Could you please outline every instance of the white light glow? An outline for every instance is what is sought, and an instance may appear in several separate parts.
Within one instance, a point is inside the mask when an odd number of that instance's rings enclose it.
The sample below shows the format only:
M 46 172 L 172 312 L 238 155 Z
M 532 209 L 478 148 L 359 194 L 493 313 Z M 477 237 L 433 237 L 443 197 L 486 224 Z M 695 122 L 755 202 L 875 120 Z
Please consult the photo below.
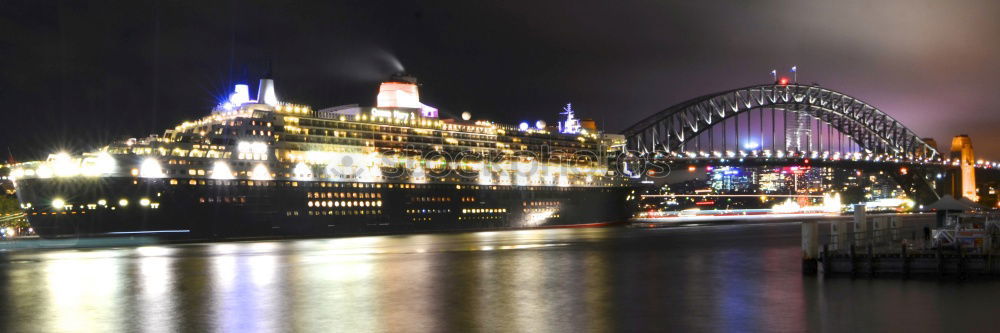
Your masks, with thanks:
M 267 153 L 267 144 L 263 142 L 254 142 L 242 141 L 238 143 L 237 148 L 238 152 L 247 153 L 247 152 L 257 154 L 262 154 Z
M 542 224 L 555 213 L 555 209 L 550 209 L 540 212 L 527 214 L 525 218 L 525 226 L 537 226 Z
M 214 179 L 224 179 L 222 180 L 230 179 L 234 179 L 233 174 L 228 164 L 224 161 L 216 161 L 214 163 L 211 178 Z
M 16 181 L 16 179 L 23 177 L 25 174 L 24 169 L 18 168 L 12 170 L 9 177 L 12 181 Z
M 772 207 L 772 211 L 776 213 L 795 213 L 801 211 L 801 206 L 796 202 L 790 199 L 787 200 Z
M 255 180 L 268 180 L 273 179 L 267 167 L 263 164 L 257 164 L 253 169 L 251 178 Z
M 263 142 L 255 142 L 251 144 L 251 152 L 260 154 L 267 153 L 267 145 Z
M 39 178 L 45 179 L 47 178 L 51 178 L 53 174 L 52 169 L 46 165 L 40 165 L 35 171 L 36 176 Z
M 301 163 L 297 163 L 293 171 L 294 178 L 302 180 L 307 180 L 313 178 L 313 174 L 312 170 L 309 166 L 304 163 L 300 162 Z
M 98 156 L 85 158 L 82 163 L 83 174 L 90 176 L 96 176 L 114 173 L 117 169 L 117 162 L 108 152 L 102 152 L 97 155 Z
M 825 194 L 823 196 L 823 211 L 830 213 L 837 213 L 841 212 L 843 207 L 840 195 L 839 193 L 834 193 L 833 195 Z
M 245 84 L 237 84 L 235 86 L 234 93 L 230 95 L 229 103 L 233 106 L 239 106 L 250 101 L 249 86 Z
M 242 141 L 237 144 L 237 148 L 238 152 L 249 152 L 250 150 L 250 142 Z
M 145 178 L 161 178 L 165 176 L 161 167 L 159 163 L 156 159 L 152 158 L 148 158 L 144 160 L 140 166 L 139 176 Z
M 79 161 L 72 158 L 68 153 L 61 152 L 51 156 L 50 158 L 53 171 L 57 177 L 67 177 L 76 175 L 80 173 L 80 168 Z

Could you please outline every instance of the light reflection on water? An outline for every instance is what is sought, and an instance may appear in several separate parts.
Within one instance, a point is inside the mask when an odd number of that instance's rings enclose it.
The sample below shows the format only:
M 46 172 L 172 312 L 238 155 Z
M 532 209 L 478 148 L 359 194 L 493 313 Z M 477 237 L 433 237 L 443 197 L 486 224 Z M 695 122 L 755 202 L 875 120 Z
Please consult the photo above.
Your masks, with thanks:
M 176 300 L 171 294 L 176 285 L 176 278 L 173 274 L 173 265 L 176 259 L 170 256 L 171 249 L 164 248 L 158 255 L 145 257 L 137 261 L 138 269 L 138 299 L 136 303 L 149 306 L 139 306 L 135 309 L 141 321 L 138 326 L 152 332 L 174 332 L 178 329 L 173 326 L 176 322 L 173 314 L 177 307 Z
M 976 329 L 976 321 L 991 314 L 992 300 L 1000 295 L 1000 283 L 835 279 L 804 278 L 800 274 L 797 224 L 641 230 L 618 228 L 520 231 L 150 246 L 93 250 L 28 251 L 3 254 L 0 258 L 0 331 L 241 331 L 516 331 L 701 330 L 734 331 L 885 330 Z

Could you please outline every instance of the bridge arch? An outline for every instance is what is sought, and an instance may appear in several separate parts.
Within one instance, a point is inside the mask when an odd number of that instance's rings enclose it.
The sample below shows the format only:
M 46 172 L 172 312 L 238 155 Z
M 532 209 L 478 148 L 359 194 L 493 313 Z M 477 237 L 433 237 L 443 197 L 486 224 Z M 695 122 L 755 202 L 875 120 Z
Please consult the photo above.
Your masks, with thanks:
M 813 85 L 785 84 L 768 84 L 751 86 L 702 96 L 674 105 L 644 119 L 623 131 L 630 149 L 637 149 L 641 152 L 673 152 L 681 150 L 687 143 L 706 131 L 730 118 L 759 109 L 774 109 L 789 114 L 807 115 L 822 122 L 846 136 L 864 150 L 873 153 L 882 153 L 909 158 L 933 158 L 938 156 L 936 149 L 923 141 L 918 135 L 898 121 L 877 108 L 860 100 L 843 93 Z

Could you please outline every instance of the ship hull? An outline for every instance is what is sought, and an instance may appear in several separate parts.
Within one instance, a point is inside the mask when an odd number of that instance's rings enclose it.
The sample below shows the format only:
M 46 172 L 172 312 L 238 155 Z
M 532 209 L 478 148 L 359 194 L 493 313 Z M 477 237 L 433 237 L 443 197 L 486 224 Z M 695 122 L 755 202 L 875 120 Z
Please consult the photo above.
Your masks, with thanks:
M 28 206 L 28 221 L 40 236 L 49 238 L 122 236 L 153 236 L 170 239 L 204 240 L 254 237 L 312 237 L 346 235 L 547 227 L 622 222 L 630 215 L 625 201 L 629 189 L 622 187 L 577 187 L 341 182 L 309 181 L 275 181 L 121 178 L 56 178 L 19 180 L 17 191 L 22 206 Z M 64 207 L 51 207 L 55 199 L 61 200 Z

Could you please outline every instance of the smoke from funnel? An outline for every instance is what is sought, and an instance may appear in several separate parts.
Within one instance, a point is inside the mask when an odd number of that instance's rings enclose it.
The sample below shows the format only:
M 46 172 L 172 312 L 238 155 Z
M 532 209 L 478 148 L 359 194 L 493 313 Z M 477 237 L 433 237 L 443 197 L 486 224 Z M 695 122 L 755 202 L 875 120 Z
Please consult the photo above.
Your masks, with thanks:
M 380 47 L 372 46 L 367 47 L 358 47 L 351 50 L 354 52 L 337 54 L 328 64 L 326 68 L 330 75 L 343 79 L 349 79 L 367 82 L 377 82 L 386 78 L 395 73 L 404 72 L 405 68 L 397 57 L 385 49 Z
M 380 54 L 379 57 L 382 58 L 393 67 L 394 72 L 405 72 L 405 68 L 396 56 L 384 50 L 380 50 Z

